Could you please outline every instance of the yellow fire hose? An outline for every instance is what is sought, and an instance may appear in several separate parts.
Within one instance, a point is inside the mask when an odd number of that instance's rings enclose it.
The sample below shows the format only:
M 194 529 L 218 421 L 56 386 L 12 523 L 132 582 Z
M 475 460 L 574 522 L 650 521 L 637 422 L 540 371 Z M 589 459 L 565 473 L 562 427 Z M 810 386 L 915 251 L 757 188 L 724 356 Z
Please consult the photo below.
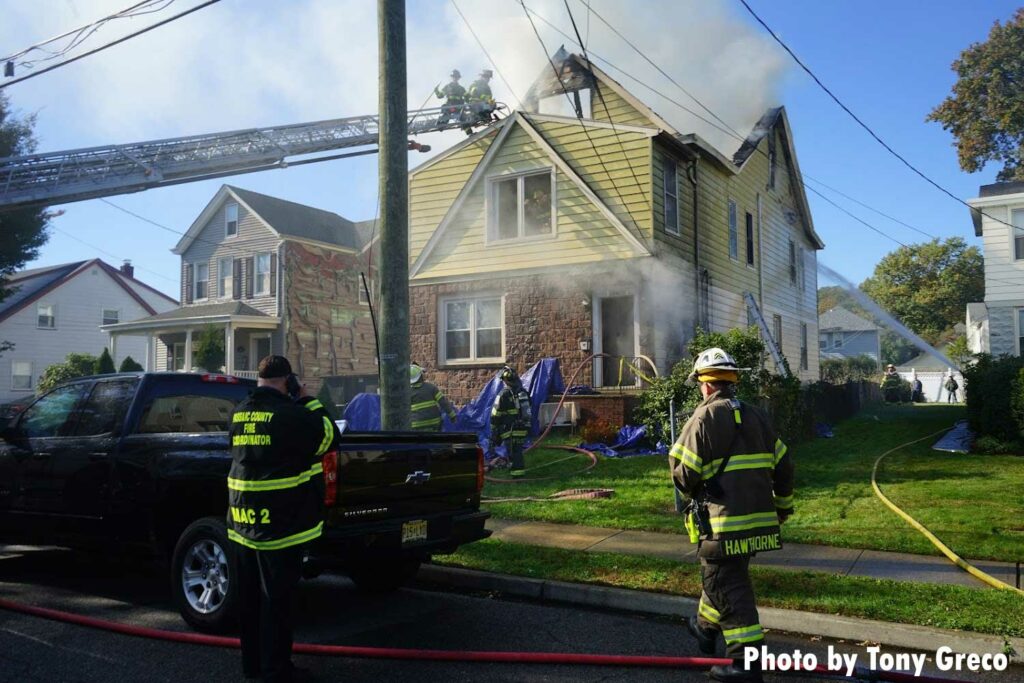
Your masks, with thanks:
M 876 481 L 876 476 L 880 462 L 888 455 L 905 447 L 933 437 L 948 430 L 943 429 L 926 436 L 897 446 L 884 453 L 875 461 L 871 477 L 871 483 L 875 494 L 883 503 L 921 533 L 952 562 L 959 567 L 985 583 L 997 589 L 1009 590 L 1024 596 L 1024 591 L 1001 581 L 968 563 L 947 546 L 923 525 L 901 509 L 883 494 Z

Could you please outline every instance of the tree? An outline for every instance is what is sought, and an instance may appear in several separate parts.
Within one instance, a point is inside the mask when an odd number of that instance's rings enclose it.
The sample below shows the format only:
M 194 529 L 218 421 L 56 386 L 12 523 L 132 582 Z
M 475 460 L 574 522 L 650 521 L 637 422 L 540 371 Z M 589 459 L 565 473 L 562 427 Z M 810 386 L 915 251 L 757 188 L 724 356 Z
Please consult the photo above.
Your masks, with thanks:
M 1024 9 L 1018 9 L 1006 24 L 995 22 L 986 41 L 974 44 L 964 50 L 952 66 L 958 77 L 950 95 L 926 118 L 939 123 L 954 136 L 960 166 L 964 171 L 977 172 L 989 161 L 999 161 L 1004 166 L 996 178 L 1001 181 L 1024 180 L 1022 157 L 1024 150 L 1024 59 Z
M 144 371 L 143 366 L 137 362 L 129 355 L 123 360 L 119 368 L 119 372 L 139 372 Z
M 942 334 L 964 319 L 966 303 L 984 300 L 984 268 L 982 255 L 977 247 L 968 247 L 962 238 L 955 237 L 901 247 L 887 255 L 879 262 L 871 276 L 861 284 L 860 288 L 882 307 L 910 329 L 930 343 L 936 343 Z
M 58 385 L 76 378 L 93 374 L 98 359 L 90 354 L 72 353 L 67 355 L 64 362 L 53 364 L 44 369 L 37 386 L 37 392 L 41 394 L 46 392 Z
M 973 355 L 968 346 L 966 336 L 961 335 L 952 341 L 946 348 L 944 354 L 948 358 L 953 361 L 958 368 L 962 368 L 972 359 Z
M 116 370 L 113 360 L 107 348 L 104 348 L 101 354 L 96 361 L 94 370 L 94 374 L 113 374 Z
M 32 208 L 0 212 L 0 255 L 0 303 L 15 290 L 5 286 L 10 275 L 38 256 L 39 250 L 48 238 L 46 231 L 49 215 L 43 208 Z M 35 122 L 35 116 L 15 117 L 5 94 L 0 91 L 0 157 L 24 155 L 33 152 L 37 144 L 32 132 Z M 13 344 L 0 339 L 0 353 L 13 348 Z
M 218 371 L 225 363 L 225 340 L 223 330 L 217 328 L 212 325 L 207 325 L 199 335 L 194 344 L 193 355 L 195 364 L 200 368 L 210 371 Z

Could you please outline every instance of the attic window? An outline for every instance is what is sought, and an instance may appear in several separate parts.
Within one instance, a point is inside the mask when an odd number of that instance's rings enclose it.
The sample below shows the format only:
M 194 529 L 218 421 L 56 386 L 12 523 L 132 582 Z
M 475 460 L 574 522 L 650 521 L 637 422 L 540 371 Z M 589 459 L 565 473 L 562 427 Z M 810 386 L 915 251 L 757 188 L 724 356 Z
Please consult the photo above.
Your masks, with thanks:
M 230 237 L 237 235 L 238 229 L 238 205 L 233 203 L 225 205 L 225 236 Z
M 497 241 L 549 236 L 554 233 L 554 188 L 553 173 L 549 168 L 543 171 L 511 176 L 502 176 L 491 181 L 491 203 L 489 239 Z

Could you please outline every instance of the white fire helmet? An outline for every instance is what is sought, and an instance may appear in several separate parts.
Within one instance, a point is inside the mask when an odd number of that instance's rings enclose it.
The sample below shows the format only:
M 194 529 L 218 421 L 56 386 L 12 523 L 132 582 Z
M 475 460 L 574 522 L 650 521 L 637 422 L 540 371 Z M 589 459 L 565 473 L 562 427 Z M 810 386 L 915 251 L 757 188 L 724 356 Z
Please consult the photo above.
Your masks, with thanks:
M 751 368 L 740 368 L 730 354 L 720 348 L 712 347 L 700 353 L 694 363 L 693 370 L 687 380 L 692 383 L 721 381 L 737 382 L 739 378 L 739 372 Z

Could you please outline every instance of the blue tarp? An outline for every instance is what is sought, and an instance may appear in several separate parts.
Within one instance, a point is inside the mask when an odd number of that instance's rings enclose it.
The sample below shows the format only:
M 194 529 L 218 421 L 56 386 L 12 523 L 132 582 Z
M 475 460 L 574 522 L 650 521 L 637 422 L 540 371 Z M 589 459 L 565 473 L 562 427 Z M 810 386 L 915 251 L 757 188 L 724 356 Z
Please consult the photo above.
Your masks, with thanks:
M 969 453 L 974 436 L 969 428 L 966 420 L 959 420 L 950 431 L 945 434 L 933 445 L 932 449 L 935 450 L 959 453 Z
M 619 430 L 615 442 L 609 445 L 598 443 L 581 443 L 579 447 L 589 451 L 599 453 L 607 457 L 622 457 L 636 455 L 667 454 L 669 448 L 663 443 L 659 442 L 654 450 L 640 447 L 646 435 L 646 430 L 644 426 L 636 426 L 626 425 Z

